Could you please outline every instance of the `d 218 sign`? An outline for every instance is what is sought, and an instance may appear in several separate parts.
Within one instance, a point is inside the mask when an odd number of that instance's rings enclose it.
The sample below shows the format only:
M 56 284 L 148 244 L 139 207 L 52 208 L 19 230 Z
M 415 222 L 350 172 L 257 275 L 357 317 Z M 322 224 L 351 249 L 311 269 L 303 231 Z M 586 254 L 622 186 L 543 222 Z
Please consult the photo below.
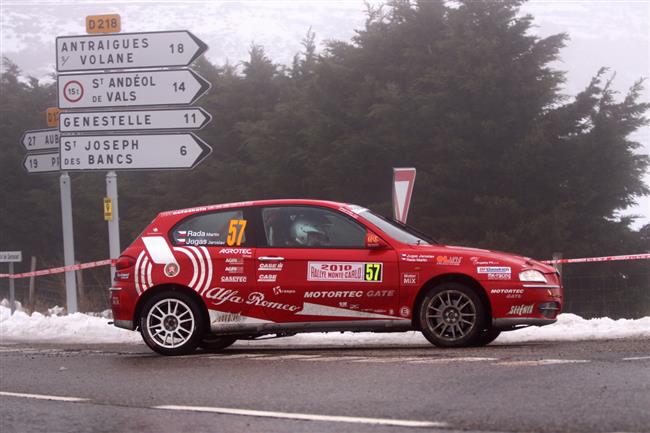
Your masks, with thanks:
M 193 134 L 150 134 L 95 136 L 61 136 L 61 170 L 105 170 L 182 169 L 193 168 L 197 165 L 211 153 L 212 148 Z

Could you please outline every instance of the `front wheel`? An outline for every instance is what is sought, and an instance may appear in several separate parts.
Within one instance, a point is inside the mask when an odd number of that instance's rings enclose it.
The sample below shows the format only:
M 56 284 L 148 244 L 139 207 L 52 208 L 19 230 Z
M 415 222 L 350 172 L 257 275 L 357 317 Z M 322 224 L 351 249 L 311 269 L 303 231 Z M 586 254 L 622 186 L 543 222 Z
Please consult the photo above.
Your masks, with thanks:
M 152 350 L 163 355 L 182 355 L 191 353 L 195 350 L 201 339 L 204 329 L 201 311 L 196 302 L 189 296 L 181 292 L 167 291 L 156 295 L 147 301 L 143 308 L 140 325 L 141 333 L 145 342 Z
M 464 347 L 474 345 L 485 328 L 486 319 L 486 309 L 478 295 L 470 288 L 462 284 L 452 282 L 439 285 L 430 289 L 426 294 L 421 304 L 419 314 L 420 328 L 424 336 L 433 344 L 440 347 Z

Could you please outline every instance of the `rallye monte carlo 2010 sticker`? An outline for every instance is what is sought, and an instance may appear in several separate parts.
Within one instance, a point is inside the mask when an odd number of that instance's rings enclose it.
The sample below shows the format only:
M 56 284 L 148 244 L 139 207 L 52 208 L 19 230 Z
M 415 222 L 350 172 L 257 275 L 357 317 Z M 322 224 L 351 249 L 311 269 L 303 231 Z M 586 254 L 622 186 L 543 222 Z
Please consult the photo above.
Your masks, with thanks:
M 307 281 L 353 282 L 381 282 L 383 275 L 383 267 L 382 263 L 339 262 L 309 262 L 308 263 Z

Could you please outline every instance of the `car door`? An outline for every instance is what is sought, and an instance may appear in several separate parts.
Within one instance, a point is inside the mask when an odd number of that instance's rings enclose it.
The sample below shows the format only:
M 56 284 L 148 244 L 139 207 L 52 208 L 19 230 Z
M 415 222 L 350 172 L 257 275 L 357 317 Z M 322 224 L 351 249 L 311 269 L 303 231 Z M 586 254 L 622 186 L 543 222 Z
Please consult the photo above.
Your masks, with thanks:
M 365 245 L 369 233 L 367 228 L 348 215 L 333 209 L 317 206 L 269 206 L 260 208 L 259 217 L 261 230 L 256 233 L 259 240 L 256 256 L 257 308 L 272 322 L 305 322 L 310 323 L 331 321 L 350 322 L 389 319 L 396 314 L 398 299 L 398 279 L 397 256 L 394 250 L 389 247 L 374 249 Z
M 251 306 L 247 301 L 255 289 L 254 240 L 253 230 L 249 225 L 248 208 L 226 209 L 196 214 L 183 220 L 172 229 L 171 236 L 176 255 L 183 258 L 193 269 L 189 286 L 195 290 L 204 298 L 210 317 L 212 331 L 238 330 L 248 321 L 255 320 L 250 315 Z

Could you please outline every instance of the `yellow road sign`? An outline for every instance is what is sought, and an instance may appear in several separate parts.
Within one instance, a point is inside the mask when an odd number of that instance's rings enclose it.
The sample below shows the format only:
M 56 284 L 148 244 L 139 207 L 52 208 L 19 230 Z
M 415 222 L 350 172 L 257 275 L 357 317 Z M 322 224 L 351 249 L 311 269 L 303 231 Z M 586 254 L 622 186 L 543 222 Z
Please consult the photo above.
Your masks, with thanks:
M 112 221 L 113 219 L 112 199 L 109 197 L 104 197 L 103 201 L 104 211 L 104 217 L 105 221 Z
M 47 126 L 50 127 L 57 128 L 59 124 L 59 117 L 60 109 L 57 107 L 49 107 L 46 111 L 46 116 Z
M 119 33 L 121 30 L 121 19 L 119 14 L 106 14 L 102 15 L 94 15 L 86 17 L 86 30 L 88 34 L 109 33 Z

